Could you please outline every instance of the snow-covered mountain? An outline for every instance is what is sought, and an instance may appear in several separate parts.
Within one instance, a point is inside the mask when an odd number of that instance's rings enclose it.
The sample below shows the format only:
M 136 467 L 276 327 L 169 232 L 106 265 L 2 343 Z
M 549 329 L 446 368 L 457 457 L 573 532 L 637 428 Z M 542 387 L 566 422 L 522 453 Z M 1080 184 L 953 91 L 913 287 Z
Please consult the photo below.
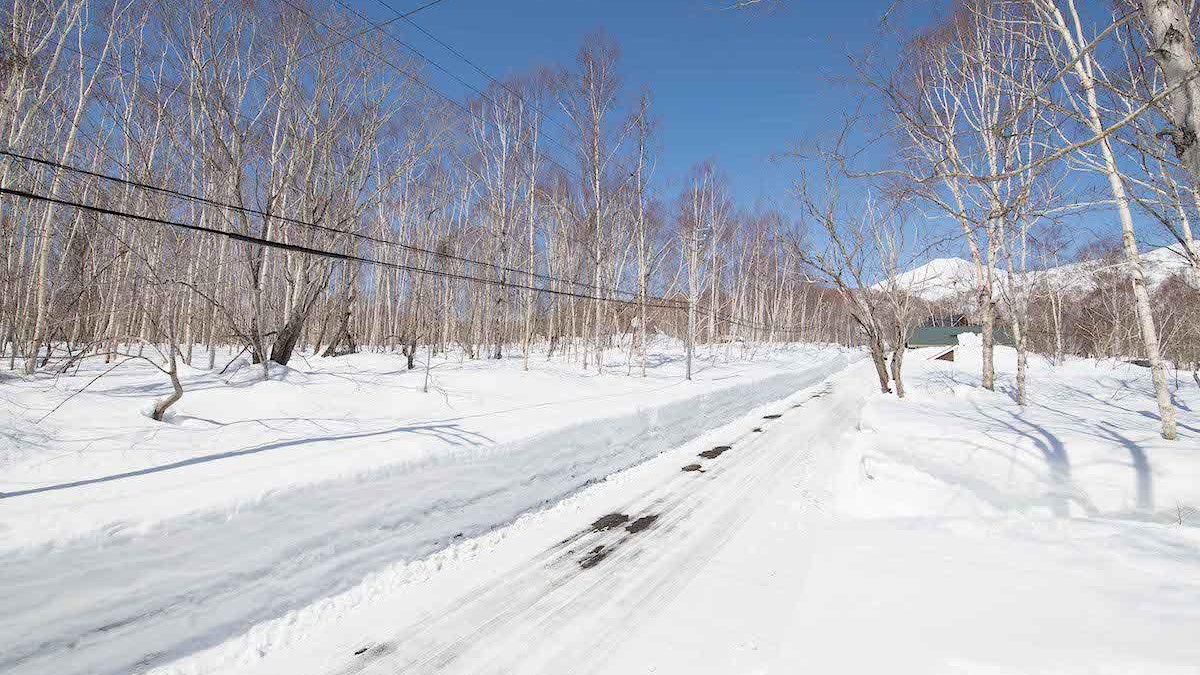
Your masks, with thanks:
M 897 283 L 922 299 L 932 302 L 939 302 L 973 294 L 976 282 L 976 270 L 973 262 L 960 258 L 938 258 L 897 276 Z M 1094 287 L 1098 275 L 1107 272 L 1118 272 L 1123 266 L 1123 262 L 1085 261 L 1027 273 L 1026 281 L 1041 281 L 1070 292 L 1085 293 Z M 1142 258 L 1150 285 L 1156 287 L 1171 277 L 1186 270 L 1189 266 L 1179 244 L 1150 250 L 1142 253 Z M 993 280 L 998 294 L 1010 280 L 1009 275 L 1005 270 L 995 269 Z M 1012 281 L 1023 281 L 1023 275 L 1017 275 Z
M 1040 275 L 1044 281 L 1058 288 L 1078 292 L 1087 292 L 1093 288 L 1097 275 L 1107 272 L 1120 273 L 1124 267 L 1124 258 L 1115 263 L 1107 261 L 1088 261 L 1068 264 L 1038 272 L 1031 272 L 1030 275 Z M 1171 277 L 1184 272 L 1189 266 L 1180 244 L 1148 250 L 1141 253 L 1144 268 L 1150 288 L 1155 288 Z
M 937 258 L 919 267 L 896 276 L 896 282 L 898 286 L 927 301 L 938 302 L 974 293 L 976 286 L 976 268 L 973 262 L 960 258 Z M 1008 275 L 995 269 L 996 279 L 1002 279 Z

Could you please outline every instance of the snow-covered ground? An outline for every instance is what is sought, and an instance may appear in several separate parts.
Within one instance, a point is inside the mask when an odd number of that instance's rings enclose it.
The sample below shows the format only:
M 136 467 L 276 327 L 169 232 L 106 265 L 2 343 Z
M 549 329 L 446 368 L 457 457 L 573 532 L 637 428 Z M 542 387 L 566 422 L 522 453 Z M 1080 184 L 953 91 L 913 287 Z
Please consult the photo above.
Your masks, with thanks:
M 1012 350 L 999 350 L 1001 392 L 992 394 L 978 388 L 978 353 L 964 348 L 954 364 L 912 356 L 908 401 L 873 393 L 869 368 L 863 365 L 614 477 L 469 547 L 478 554 L 439 560 L 413 580 L 343 612 L 332 606 L 317 623 L 274 622 L 241 639 L 175 664 L 162 672 L 312 673 L 983 673 L 1195 673 L 1200 662 L 1200 580 L 1200 514 L 1187 508 L 1199 504 L 1200 448 L 1196 411 L 1200 395 L 1187 379 L 1178 393 L 1185 437 L 1175 444 L 1158 439 L 1145 371 L 1123 364 L 1076 361 L 1057 366 L 1034 358 L 1031 377 L 1036 400 L 1022 412 L 1006 394 L 1014 367 Z M 588 526 L 609 512 L 631 519 L 605 531 Z M 696 454 L 723 444 L 731 449 L 709 459 Z M 631 522 L 657 515 L 645 530 L 630 531 Z M 680 471 L 698 462 L 704 473 Z
M 823 481 L 835 474 L 835 448 L 855 427 L 865 395 L 856 373 L 847 387 L 816 385 L 599 483 L 548 510 L 531 514 L 497 536 L 466 543 L 459 554 L 435 560 L 418 578 L 344 611 L 331 606 L 322 623 L 298 629 L 291 619 L 259 627 L 251 636 L 165 668 L 162 673 L 228 672 L 255 675 L 290 672 L 387 674 L 402 673 L 744 673 L 769 665 L 788 636 L 787 622 L 805 582 L 803 559 L 812 549 L 808 531 L 819 512 Z
M 679 386 L 673 358 L 659 365 L 657 384 L 545 365 L 535 374 L 518 373 L 519 363 L 464 364 L 441 375 L 443 388 L 464 397 L 489 385 L 509 394 L 527 376 L 543 388 L 503 407 L 519 429 L 499 420 L 496 400 L 475 403 L 489 413 L 457 420 L 490 439 L 470 448 L 426 447 L 418 461 L 398 459 L 393 468 L 365 469 L 388 454 L 380 447 L 339 479 L 313 480 L 336 461 L 302 455 L 288 488 L 262 489 L 253 502 L 230 497 L 224 510 L 197 511 L 103 534 L 63 528 L 0 553 L 1 672 L 112 673 L 487 673 L 1200 673 L 1200 390 L 1186 377 L 1175 386 L 1182 439 L 1160 440 L 1146 370 L 1116 362 L 1031 360 L 1029 407 L 1012 403 L 1014 353 L 998 348 L 999 391 L 980 389 L 977 349 L 959 348 L 957 362 L 933 361 L 920 349 L 909 357 L 906 401 L 877 393 L 865 362 L 838 373 L 848 357 L 834 349 L 792 348 L 751 363 L 713 363 L 698 383 Z M 324 404 L 367 409 L 396 385 L 374 356 L 363 356 L 352 379 L 383 383 L 354 404 L 345 389 Z M 311 385 L 332 386 L 352 360 L 317 363 L 299 370 Z M 247 474 L 277 481 L 290 470 L 282 461 Z M 0 499 L 5 524 L 15 526 L 20 498 Z M 57 506 L 105 514 L 104 498 Z M 360 438 L 338 444 L 339 457 L 356 462 Z M 391 443 L 394 454 L 428 439 L 403 435 Z M 208 415 L 181 406 L 176 424 Z M 425 399 L 410 391 L 393 394 L 412 407 Z M 562 401 L 565 388 L 591 401 Z M 31 385 L 8 383 L 9 396 Z
M 836 514 L 824 524 L 803 599 L 798 602 L 791 634 L 803 637 L 792 642 L 782 660 L 817 672 L 1022 674 L 1111 673 L 1200 673 L 1200 392 L 1188 378 L 1179 379 L 1175 402 L 1180 406 L 1181 439 L 1173 443 L 1161 440 L 1147 370 L 1125 364 L 1079 360 L 1056 366 L 1031 358 L 1031 405 L 1023 411 L 1012 403 L 1014 352 L 999 349 L 1000 393 L 979 389 L 978 351 L 960 350 L 958 362 L 919 361 L 913 356 L 909 401 L 874 395 L 863 413 L 862 430 L 846 449 L 833 499 Z
M 400 356 L 363 354 L 335 359 L 304 359 L 260 382 L 253 367 L 225 376 L 189 370 L 184 395 L 166 424 L 152 421 L 143 413 L 168 388 L 161 373 L 133 361 L 96 380 L 105 367 L 97 363 L 58 379 L 9 380 L 0 383 L 4 437 L 0 488 L 0 672 L 125 673 L 152 667 L 219 643 L 272 619 L 323 616 L 318 603 L 338 594 L 350 606 L 416 572 L 403 566 L 495 529 L 606 477 L 741 417 L 756 406 L 782 398 L 841 369 L 854 355 L 841 348 L 800 346 L 767 350 L 749 360 L 706 359 L 693 382 L 685 382 L 677 349 L 655 354 L 648 378 L 628 377 L 620 364 L 597 376 L 560 361 L 532 360 L 530 372 L 521 372 L 521 361 L 438 361 L 432 372 L 432 391 L 421 393 L 425 373 L 405 370 Z

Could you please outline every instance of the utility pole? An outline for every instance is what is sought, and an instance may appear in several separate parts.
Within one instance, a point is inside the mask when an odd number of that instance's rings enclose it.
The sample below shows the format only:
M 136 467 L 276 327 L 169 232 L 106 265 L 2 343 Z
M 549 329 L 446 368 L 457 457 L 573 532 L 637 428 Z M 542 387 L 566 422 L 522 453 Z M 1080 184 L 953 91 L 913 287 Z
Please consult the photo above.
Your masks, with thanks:
M 692 367 L 696 330 L 696 305 L 697 285 L 696 272 L 698 252 L 698 228 L 695 228 L 689 243 L 689 283 L 686 348 L 686 380 L 692 380 Z
M 693 360 L 697 329 L 697 307 L 699 295 L 699 281 L 698 277 L 699 255 L 702 244 L 701 238 L 707 235 L 709 228 L 702 225 L 698 222 L 693 225 L 692 233 L 689 243 L 689 283 L 686 354 L 686 379 L 691 381 L 693 370 Z

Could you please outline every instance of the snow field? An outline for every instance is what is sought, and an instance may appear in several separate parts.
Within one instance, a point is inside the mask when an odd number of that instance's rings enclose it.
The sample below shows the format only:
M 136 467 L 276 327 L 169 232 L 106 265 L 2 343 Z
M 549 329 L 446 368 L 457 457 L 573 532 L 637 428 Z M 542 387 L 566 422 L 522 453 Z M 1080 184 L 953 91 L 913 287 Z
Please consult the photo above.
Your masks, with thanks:
M 327 394 L 319 403 L 299 394 L 288 406 L 327 406 L 321 425 L 363 426 L 363 436 L 284 445 L 298 463 L 254 466 L 256 500 L 241 502 L 235 488 L 221 510 L 183 509 L 148 526 L 66 535 L 49 544 L 24 544 L 3 554 L 0 672 L 208 674 L 448 672 L 561 673 L 896 673 L 993 675 L 1200 673 L 1200 393 L 1186 377 L 1174 384 L 1182 439 L 1161 441 L 1146 370 L 1127 364 L 1076 359 L 1057 364 L 1031 355 L 1029 407 L 1013 404 L 1015 352 L 996 348 L 997 392 L 979 387 L 979 348 L 968 338 L 953 363 L 929 360 L 930 349 L 909 355 L 906 400 L 876 393 L 867 363 L 830 375 L 860 354 L 800 347 L 749 364 L 711 363 L 692 386 L 671 383 L 678 362 L 666 357 L 648 380 L 557 372 L 517 373 L 518 363 L 485 364 L 441 373 L 438 406 L 455 406 L 455 432 L 488 437 L 473 444 L 455 436 L 398 435 L 404 444 L 442 443 L 417 457 L 388 455 L 373 423 L 352 412 L 399 397 L 416 407 L 429 398 L 391 391 L 405 376 L 365 362 L 331 373 L 318 368 L 281 373 L 270 391 L 296 377 Z M 564 547 L 596 518 L 615 511 L 662 516 L 643 534 L 592 533 Z M 581 570 L 577 557 L 599 542 L 615 551 L 595 567 Z M 718 458 L 699 460 L 697 452 L 733 441 L 734 449 Z M 181 408 L 176 426 L 213 413 Z M 349 464 L 322 480 L 330 455 Z M 303 435 L 305 427 L 288 422 L 272 433 Z M 180 466 L 180 477 L 219 462 Z M 514 390 L 512 382 L 529 375 L 537 384 Z M 691 462 L 703 462 L 703 474 L 679 471 Z M 251 414 L 226 400 L 227 416 Z M 329 455 L 303 451 L 327 442 Z M 147 459 L 122 452 L 131 467 Z M 61 489 L 28 497 L 58 499 Z M 165 470 L 136 480 L 162 481 Z M 230 459 L 257 463 L 258 453 Z
M 0 585 L 5 612 L 0 632 L 11 637 L 0 656 L 4 672 L 121 673 L 154 668 L 252 631 L 236 654 L 255 654 L 281 626 L 303 627 L 362 602 L 464 553 L 454 542 L 477 537 L 569 496 L 580 488 L 737 419 L 758 405 L 787 396 L 843 367 L 851 356 L 836 348 L 796 347 L 750 363 L 707 362 L 694 383 L 680 383 L 678 358 L 662 354 L 648 379 L 610 375 L 583 375 L 553 366 L 521 374 L 518 362 L 447 364 L 436 377 L 440 394 L 419 393 L 419 372 L 398 371 L 399 358 L 374 355 L 313 362 L 309 369 L 287 369 L 268 382 L 217 384 L 209 375 L 194 376 L 172 424 L 157 424 L 140 415 L 140 404 L 155 386 L 132 375 L 71 399 L 73 424 L 52 427 L 35 447 L 12 452 L 10 466 L 42 480 L 7 484 L 0 505 L 6 534 Z M 88 481 L 100 460 L 84 451 L 62 452 L 80 442 L 110 459 L 105 475 L 134 475 L 40 492 L 26 492 L 72 480 Z M 26 400 L 25 416 L 44 414 L 46 386 L 18 382 L 8 394 Z
M 1031 355 L 1030 378 L 1031 405 L 1022 410 L 1013 403 L 1015 352 L 997 349 L 998 392 L 979 389 L 979 349 L 959 348 L 955 364 L 910 357 L 909 401 L 874 395 L 863 412 L 862 430 L 846 449 L 835 493 L 836 513 L 823 532 L 804 598 L 792 622 L 795 640 L 781 659 L 779 673 L 791 666 L 846 673 L 1094 674 L 1139 673 L 1167 675 L 1200 672 L 1200 521 L 1193 515 L 1200 498 L 1200 392 L 1183 379 L 1177 391 L 1182 438 L 1174 443 L 1160 440 L 1147 370 L 1128 365 L 1077 360 L 1058 365 Z

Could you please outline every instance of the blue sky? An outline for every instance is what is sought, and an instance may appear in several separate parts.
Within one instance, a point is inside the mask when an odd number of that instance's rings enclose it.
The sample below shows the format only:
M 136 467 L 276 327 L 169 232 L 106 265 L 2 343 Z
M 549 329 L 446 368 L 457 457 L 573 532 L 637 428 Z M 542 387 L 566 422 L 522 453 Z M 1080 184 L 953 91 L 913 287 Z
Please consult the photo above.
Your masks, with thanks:
M 692 164 L 713 156 L 728 174 L 738 202 L 747 207 L 760 200 L 786 201 L 792 166 L 770 160 L 792 140 L 820 131 L 854 100 L 851 93 L 831 79 L 845 71 L 845 50 L 856 50 L 870 40 L 872 30 L 887 5 L 887 0 L 793 1 L 780 11 L 714 11 L 720 0 L 591 0 L 445 0 L 415 15 L 412 19 L 498 77 L 529 71 L 537 67 L 571 62 L 585 33 L 602 28 L 618 41 L 622 51 L 622 66 L 630 94 L 644 84 L 652 89 L 660 122 L 661 154 L 657 178 L 670 195 Z M 402 22 L 390 28 L 430 57 L 481 89 L 487 80 L 449 53 Z M 395 16 L 379 0 L 350 0 L 358 10 L 380 22 Z M 444 92 L 464 98 L 471 92 L 448 78 L 434 78 Z M 427 0 L 386 0 L 387 4 L 402 12 L 418 7 Z M 547 132 L 564 137 L 562 129 L 547 127 Z
M 859 53 L 872 42 L 881 17 L 892 0 L 787 0 L 766 11 L 723 11 L 730 0 L 445 0 L 416 14 L 412 20 L 498 78 L 529 72 L 541 67 L 572 63 L 584 35 L 601 27 L 618 42 L 622 52 L 621 66 L 629 97 L 646 85 L 654 94 L 661 150 L 655 179 L 663 197 L 673 199 L 692 164 L 712 157 L 729 178 L 738 205 L 747 208 L 766 202 L 788 213 L 795 206 L 789 192 L 798 168 L 792 159 L 771 159 L 796 141 L 826 137 L 836 129 L 840 115 L 857 105 L 857 92 L 839 81 L 848 74 L 846 53 Z M 445 49 L 403 22 L 395 21 L 387 29 L 469 83 L 482 89 L 488 80 Z M 424 4 L 429 0 L 343 0 L 374 21 L 385 21 Z M 1073 219 L 1078 228 L 1113 236 L 1112 214 L 1104 210 Z M 910 26 L 926 23 L 936 3 L 912 3 L 890 18 Z M 445 93 L 464 101 L 474 94 L 468 88 L 431 69 L 431 81 Z M 1142 227 L 1142 236 L 1160 246 L 1163 242 L 1157 229 Z M 546 124 L 542 133 L 568 140 L 564 129 Z M 961 254 L 955 244 L 946 253 Z M 885 151 L 874 146 L 869 153 Z

